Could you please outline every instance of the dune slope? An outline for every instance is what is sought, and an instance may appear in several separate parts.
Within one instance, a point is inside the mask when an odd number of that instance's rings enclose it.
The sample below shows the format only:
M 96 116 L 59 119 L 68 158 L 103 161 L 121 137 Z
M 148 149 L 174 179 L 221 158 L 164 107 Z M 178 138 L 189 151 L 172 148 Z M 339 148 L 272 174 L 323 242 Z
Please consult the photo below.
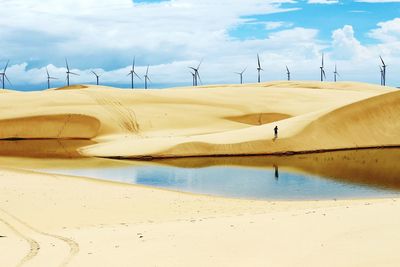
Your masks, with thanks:
M 85 85 L 40 92 L 18 93 L 11 92 L 0 95 L 0 108 L 5 111 L 0 114 L 0 139 L 91 139 L 97 144 L 81 147 L 79 151 L 86 156 L 135 158 L 140 157 L 171 157 L 221 155 L 249 155 L 306 151 L 374 146 L 399 145 L 397 130 L 399 126 L 395 119 L 398 114 L 397 106 L 399 97 L 396 89 L 361 83 L 274 82 L 263 84 L 206 86 L 196 88 L 180 88 L 160 90 L 125 90 L 106 87 Z M 273 140 L 273 130 L 275 126 L 279 126 L 279 139 Z

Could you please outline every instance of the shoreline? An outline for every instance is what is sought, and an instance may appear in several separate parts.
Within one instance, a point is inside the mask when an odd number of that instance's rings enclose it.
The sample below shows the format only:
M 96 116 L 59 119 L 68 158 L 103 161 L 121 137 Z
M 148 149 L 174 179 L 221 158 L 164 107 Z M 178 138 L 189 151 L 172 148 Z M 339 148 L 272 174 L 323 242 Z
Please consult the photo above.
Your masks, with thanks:
M 98 158 L 121 160 L 129 160 L 129 159 L 141 161 L 148 161 L 168 159 L 174 159 L 197 158 L 204 158 L 211 157 L 209 158 L 228 157 L 241 157 L 264 156 L 281 156 L 283 157 L 288 156 L 299 155 L 318 154 L 331 152 L 352 151 L 360 150 L 377 149 L 393 149 L 400 148 L 400 145 L 383 145 L 381 146 L 375 146 L 353 147 L 345 148 L 323 149 L 314 150 L 294 151 L 288 151 L 268 153 L 256 154 L 217 154 L 197 155 L 189 156 L 191 155 L 179 156 L 170 155 L 162 156 L 163 155 L 155 156 L 132 156 L 128 157 L 118 156 L 113 157 L 113 156 L 104 157 L 100 156 L 94 156 Z

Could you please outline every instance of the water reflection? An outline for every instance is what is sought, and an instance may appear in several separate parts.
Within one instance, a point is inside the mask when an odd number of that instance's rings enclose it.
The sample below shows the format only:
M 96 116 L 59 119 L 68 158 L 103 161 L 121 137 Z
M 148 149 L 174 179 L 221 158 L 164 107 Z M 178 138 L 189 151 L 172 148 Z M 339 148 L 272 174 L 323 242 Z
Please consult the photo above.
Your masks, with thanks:
M 310 199 L 380 197 L 396 196 L 400 190 L 400 167 L 398 163 L 400 159 L 400 149 L 381 149 L 379 150 L 363 150 L 276 157 L 259 156 L 255 157 L 197 158 L 168 159 L 149 162 L 131 161 L 119 161 L 112 167 L 102 168 L 70 169 L 72 168 L 52 170 L 52 172 L 78 175 L 152 186 L 190 192 L 236 197 L 272 199 Z
M 381 197 L 392 196 L 400 191 L 400 149 L 370 149 L 287 156 L 218 157 L 167 159 L 152 161 L 137 161 L 88 158 L 81 158 L 76 149 L 93 143 L 89 140 L 25 140 L 13 141 L 0 141 L 0 166 L 30 169 L 37 169 L 55 173 L 75 175 L 147 185 L 183 191 L 235 197 L 278 199 L 314 199 L 368 197 Z
M 390 189 L 400 190 L 400 149 L 396 148 L 386 148 L 384 149 L 372 149 L 341 151 L 299 155 L 287 156 L 265 156 L 243 157 L 222 157 L 218 158 L 214 157 L 178 159 L 167 159 L 156 162 L 159 164 L 184 168 L 199 168 L 215 166 L 239 166 L 245 168 L 249 168 L 274 169 L 279 177 L 278 165 L 280 169 L 309 174 L 322 177 L 331 178 L 339 181 L 357 184 L 361 184 Z

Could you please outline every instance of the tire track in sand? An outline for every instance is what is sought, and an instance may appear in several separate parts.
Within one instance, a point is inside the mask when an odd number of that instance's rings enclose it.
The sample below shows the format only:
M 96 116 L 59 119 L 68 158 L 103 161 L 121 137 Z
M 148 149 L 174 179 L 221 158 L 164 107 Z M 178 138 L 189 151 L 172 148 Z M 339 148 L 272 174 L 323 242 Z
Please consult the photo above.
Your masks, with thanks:
M 40 246 L 38 242 L 31 238 L 25 235 L 19 231 L 11 224 L 2 218 L 0 218 L 0 222 L 1 222 L 13 231 L 15 234 L 23 239 L 29 244 L 30 248 L 29 252 L 21 259 L 17 265 L 17 267 L 21 266 L 26 262 L 30 260 L 35 257 L 38 253 L 40 249 Z
M 67 266 L 72 259 L 79 251 L 79 244 L 73 240 L 66 237 L 61 236 L 44 232 L 33 227 L 28 224 L 5 210 L 0 208 L 0 211 L 21 225 L 40 235 L 45 236 L 56 239 L 62 242 L 67 244 L 70 249 L 68 255 L 64 258 L 59 266 Z M 40 249 L 39 243 L 31 238 L 23 234 L 18 230 L 10 223 L 0 218 L 0 220 L 13 230 L 17 234 L 23 238 L 29 243 L 31 248 L 29 253 L 22 259 L 18 266 L 22 266 L 26 262 L 37 256 Z

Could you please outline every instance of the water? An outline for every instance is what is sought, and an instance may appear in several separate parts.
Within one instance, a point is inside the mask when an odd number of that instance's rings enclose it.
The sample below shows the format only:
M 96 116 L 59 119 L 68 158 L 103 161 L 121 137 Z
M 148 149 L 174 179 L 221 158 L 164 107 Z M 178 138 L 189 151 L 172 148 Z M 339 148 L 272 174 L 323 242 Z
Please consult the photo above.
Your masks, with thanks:
M 152 162 L 124 161 L 115 161 L 107 167 L 67 168 L 43 169 L 48 172 L 89 177 L 175 190 L 196 193 L 239 198 L 287 200 L 322 199 L 333 199 L 379 197 L 389 197 L 398 196 L 400 192 L 400 168 L 398 163 L 400 159 L 400 149 L 383 149 L 379 150 L 364 150 L 326 153 L 284 157 L 248 157 L 172 159 Z

